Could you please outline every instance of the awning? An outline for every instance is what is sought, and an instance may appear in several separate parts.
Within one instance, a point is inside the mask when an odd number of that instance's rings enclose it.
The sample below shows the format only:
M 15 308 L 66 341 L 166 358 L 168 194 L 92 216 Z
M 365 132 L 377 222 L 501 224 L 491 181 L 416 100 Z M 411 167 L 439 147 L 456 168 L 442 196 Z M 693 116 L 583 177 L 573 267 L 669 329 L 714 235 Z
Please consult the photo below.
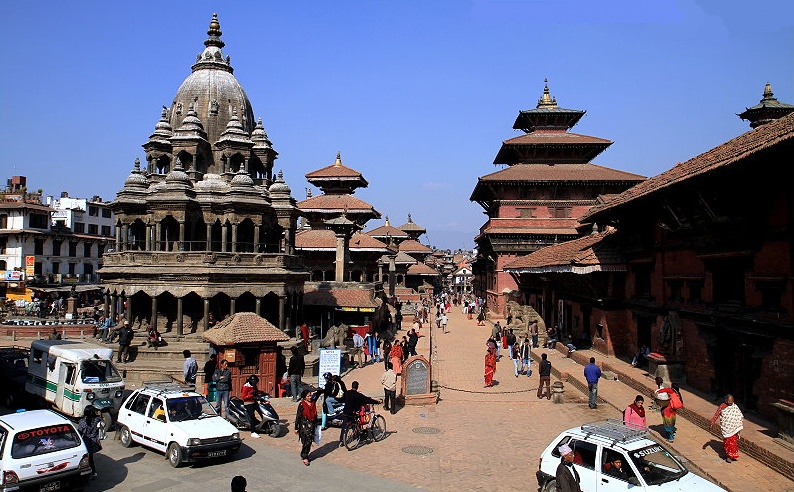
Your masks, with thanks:
M 76 293 L 100 290 L 104 287 L 99 284 L 77 284 L 73 285 L 49 286 L 33 286 L 28 284 L 27 287 L 32 290 L 42 292 L 50 293 L 67 292 L 71 292 L 73 286 Z

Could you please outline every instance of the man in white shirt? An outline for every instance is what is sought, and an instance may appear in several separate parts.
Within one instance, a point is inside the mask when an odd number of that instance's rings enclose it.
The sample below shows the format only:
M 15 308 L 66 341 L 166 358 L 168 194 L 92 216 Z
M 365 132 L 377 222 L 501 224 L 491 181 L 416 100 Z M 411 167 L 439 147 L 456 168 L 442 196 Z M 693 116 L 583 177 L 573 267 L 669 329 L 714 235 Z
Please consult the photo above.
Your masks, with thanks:
M 441 322 L 442 328 L 443 333 L 447 333 L 447 330 L 448 318 L 446 314 L 443 314 L 441 318 Z
M 353 348 L 351 354 L 351 364 L 356 358 L 356 363 L 358 367 L 362 367 L 362 356 L 364 344 L 364 339 L 358 332 L 354 332 L 353 339 Z

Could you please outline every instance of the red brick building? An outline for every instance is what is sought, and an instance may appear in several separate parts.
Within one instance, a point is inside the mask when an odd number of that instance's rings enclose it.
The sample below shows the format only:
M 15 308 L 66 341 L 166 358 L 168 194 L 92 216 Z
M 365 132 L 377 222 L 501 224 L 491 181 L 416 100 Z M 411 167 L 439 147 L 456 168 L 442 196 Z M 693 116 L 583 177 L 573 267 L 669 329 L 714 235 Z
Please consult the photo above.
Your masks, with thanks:
M 779 117 L 794 107 L 775 103 L 776 118 L 753 125 L 755 129 L 657 175 L 594 207 L 580 221 L 616 228 L 533 253 L 504 267 L 520 283 L 522 292 L 532 304 L 541 306 L 547 323 L 562 318 L 565 332 L 576 338 L 592 337 L 594 348 L 628 359 L 644 344 L 679 366 L 680 378 L 694 388 L 719 396 L 731 392 L 738 402 L 772 420 L 776 414 L 773 405 L 778 399 L 794 400 L 794 302 L 792 237 L 794 224 L 794 114 Z M 763 104 L 740 115 L 752 123 L 771 114 Z

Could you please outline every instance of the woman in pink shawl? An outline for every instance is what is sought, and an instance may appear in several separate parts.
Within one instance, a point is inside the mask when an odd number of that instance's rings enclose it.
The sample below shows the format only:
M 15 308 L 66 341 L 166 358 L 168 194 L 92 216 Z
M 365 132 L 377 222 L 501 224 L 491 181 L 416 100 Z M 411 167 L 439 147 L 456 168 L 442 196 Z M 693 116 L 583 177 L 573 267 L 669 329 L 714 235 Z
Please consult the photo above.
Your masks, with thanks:
M 644 405 L 644 399 L 642 395 L 637 395 L 634 402 L 625 409 L 623 416 L 624 423 L 628 424 L 633 427 L 647 427 Z
M 734 397 L 730 394 L 726 395 L 724 403 L 721 403 L 710 422 L 710 430 L 715 424 L 718 418 L 720 422 L 720 428 L 723 439 L 723 444 L 726 455 L 726 462 L 730 463 L 737 460 L 739 456 L 739 451 L 738 442 L 740 431 L 743 430 L 743 415 L 737 404 L 735 404 Z

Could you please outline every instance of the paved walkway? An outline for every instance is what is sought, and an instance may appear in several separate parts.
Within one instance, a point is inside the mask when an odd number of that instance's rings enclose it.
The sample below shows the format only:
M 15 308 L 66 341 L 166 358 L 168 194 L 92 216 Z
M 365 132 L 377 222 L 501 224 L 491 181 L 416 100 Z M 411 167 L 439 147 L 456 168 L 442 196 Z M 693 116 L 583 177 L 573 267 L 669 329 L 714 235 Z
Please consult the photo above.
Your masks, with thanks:
M 386 414 L 388 437 L 380 443 L 371 443 L 353 452 L 337 448 L 332 440 L 338 439 L 338 429 L 328 430 L 316 455 L 318 459 L 420 488 L 439 491 L 536 489 L 535 473 L 539 456 L 552 439 L 565 429 L 603 418 L 620 418 L 622 409 L 632 401 L 638 391 L 620 381 L 603 381 L 599 386 L 599 394 L 606 402 L 594 410 L 588 408 L 586 396 L 567 383 L 564 405 L 537 399 L 537 363 L 533 362 L 533 377 L 515 376 L 512 361 L 505 357 L 499 362 L 494 387 L 483 388 L 485 344 L 492 325 L 480 326 L 453 308 L 447 335 L 423 326 L 417 352 L 433 360 L 432 378 L 441 386 L 439 404 L 426 406 L 405 406 L 395 415 Z M 687 459 L 698 472 L 732 491 L 756 490 L 777 491 L 793 490 L 794 483 L 744 454 L 737 463 L 727 464 L 720 458 L 721 440 L 679 416 L 679 432 L 673 450 Z M 343 377 L 348 382 L 359 380 L 362 391 L 374 397 L 381 397 L 380 379 L 383 363 L 352 370 Z M 560 370 L 574 377 L 581 376 L 582 366 L 553 350 L 548 352 L 555 371 L 551 384 L 558 380 Z M 297 461 L 299 446 L 294 434 L 277 439 L 245 440 L 252 447 L 273 446 L 294 451 Z M 275 400 L 281 416 L 292 422 L 294 410 L 292 401 Z M 653 430 L 661 426 L 661 416 L 649 412 L 649 424 Z M 684 392 L 684 402 L 695 407 L 695 396 Z M 608 362 L 615 366 L 621 362 L 611 358 Z M 316 468 L 310 467 L 306 473 L 313 473 Z

